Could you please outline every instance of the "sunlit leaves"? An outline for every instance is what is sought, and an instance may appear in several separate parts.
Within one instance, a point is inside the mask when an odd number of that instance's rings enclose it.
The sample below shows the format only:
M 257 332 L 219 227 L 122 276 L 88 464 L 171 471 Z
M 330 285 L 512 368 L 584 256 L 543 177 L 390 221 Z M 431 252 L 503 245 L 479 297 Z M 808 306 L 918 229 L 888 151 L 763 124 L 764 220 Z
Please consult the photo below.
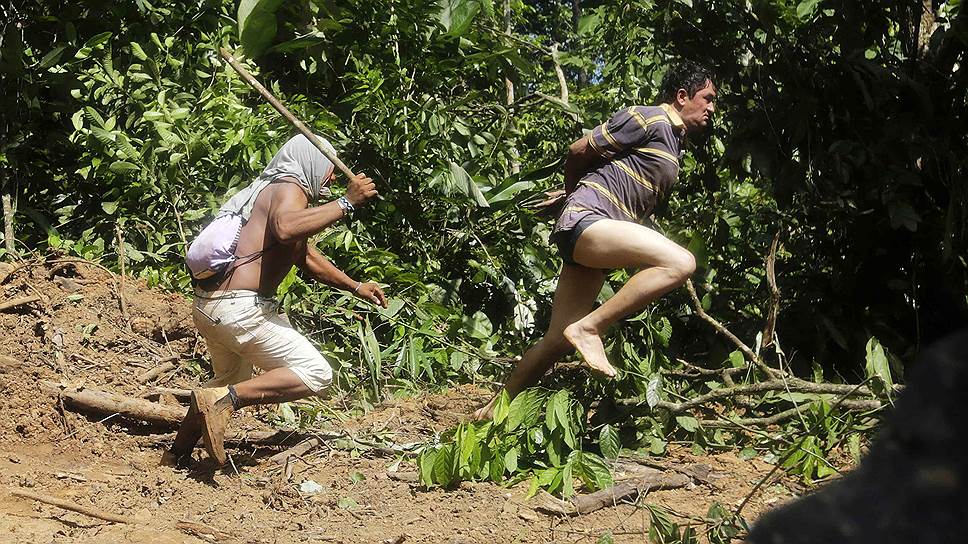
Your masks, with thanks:
M 480 10 L 482 2 L 479 0 L 439 0 L 441 8 L 439 15 L 440 21 L 448 32 L 455 35 L 463 34 L 470 26 L 474 18 Z
M 277 21 L 275 13 L 281 4 L 283 0 L 240 0 L 238 12 L 238 20 L 239 36 L 242 44 L 249 56 L 255 57 L 261 54 L 274 38 L 277 32 Z
M 584 432 L 582 408 L 572 401 L 567 390 L 559 390 L 549 395 L 538 389 L 527 389 L 508 404 L 506 393 L 502 392 L 495 402 L 492 421 L 461 424 L 443 435 L 440 444 L 426 448 L 418 459 L 422 484 L 448 486 L 460 480 L 485 479 L 501 482 L 506 476 L 532 475 L 532 493 L 541 488 L 568 496 L 574 493 L 574 479 L 580 479 L 589 489 L 600 489 L 612 483 L 611 470 L 601 457 L 582 450 L 579 441 Z M 617 434 L 613 429 L 604 432 L 603 449 L 615 456 L 620 448 Z
M 882 395 L 890 394 L 893 386 L 893 383 L 889 361 L 884 349 L 877 339 L 872 337 L 868 342 L 866 348 L 866 363 L 865 368 L 867 376 L 871 381 L 873 389 Z

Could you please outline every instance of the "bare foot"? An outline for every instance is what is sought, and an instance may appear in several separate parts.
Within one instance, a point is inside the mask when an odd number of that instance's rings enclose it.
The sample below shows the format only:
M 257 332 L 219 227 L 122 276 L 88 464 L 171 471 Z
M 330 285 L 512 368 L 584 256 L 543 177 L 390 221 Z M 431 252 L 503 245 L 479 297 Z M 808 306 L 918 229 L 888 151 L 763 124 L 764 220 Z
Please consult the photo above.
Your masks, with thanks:
M 601 339 L 597 332 L 582 326 L 579 321 L 572 324 L 565 328 L 563 332 L 564 337 L 580 352 L 586 365 L 590 367 L 592 371 L 600 373 L 609 378 L 615 377 L 617 373 L 616 369 L 608 362 Z
M 493 410 L 497 397 L 494 397 L 488 404 L 480 408 L 473 413 L 472 417 L 472 421 L 485 421 L 491 419 Z

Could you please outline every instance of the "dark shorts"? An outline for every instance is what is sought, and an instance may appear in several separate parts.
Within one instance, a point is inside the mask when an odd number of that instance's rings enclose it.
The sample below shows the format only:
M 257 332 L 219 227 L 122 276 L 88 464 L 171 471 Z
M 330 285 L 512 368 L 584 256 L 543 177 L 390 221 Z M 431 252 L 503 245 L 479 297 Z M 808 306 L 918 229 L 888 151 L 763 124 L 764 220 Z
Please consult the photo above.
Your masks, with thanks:
M 589 226 L 595 222 L 606 218 L 596 215 L 588 215 L 577 222 L 574 227 L 570 229 L 556 232 L 551 235 L 550 241 L 558 247 L 559 253 L 565 263 L 572 264 L 578 264 L 573 260 L 575 246 L 580 236 Z

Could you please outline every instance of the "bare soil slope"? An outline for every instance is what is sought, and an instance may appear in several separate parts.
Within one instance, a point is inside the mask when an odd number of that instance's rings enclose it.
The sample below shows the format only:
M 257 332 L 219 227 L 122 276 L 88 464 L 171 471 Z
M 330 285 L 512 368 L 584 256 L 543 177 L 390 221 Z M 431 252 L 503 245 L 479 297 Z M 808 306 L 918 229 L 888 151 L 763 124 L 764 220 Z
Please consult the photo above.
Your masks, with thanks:
M 661 462 L 671 464 L 703 463 L 712 470 L 711 478 L 682 489 L 649 493 L 638 505 L 621 505 L 571 519 L 540 514 L 526 498 L 527 482 L 508 488 L 493 484 L 466 483 L 454 490 L 427 489 L 388 477 L 388 470 L 414 470 L 411 464 L 373 449 L 323 446 L 304 454 L 287 468 L 268 460 L 284 447 L 243 446 L 231 449 L 233 465 L 217 470 L 198 449 L 198 461 L 189 471 L 156 466 L 163 448 L 171 442 L 171 431 L 109 414 L 77 414 L 39 386 L 43 380 L 77 384 L 134 397 L 158 399 L 158 388 L 190 388 L 197 385 L 207 369 L 192 362 L 204 360 L 204 343 L 196 338 L 187 301 L 180 296 L 149 289 L 141 281 L 120 278 L 92 263 L 54 258 L 13 267 L 0 264 L 0 303 L 26 301 L 0 311 L 0 541 L 7 542 L 321 542 L 593 542 L 610 531 L 616 542 L 644 542 L 649 513 L 640 505 L 644 501 L 669 507 L 687 523 L 689 517 L 703 516 L 713 500 L 733 507 L 771 467 L 759 461 L 743 461 L 730 453 L 700 458 L 674 448 Z M 363 416 L 322 422 L 320 431 L 344 431 L 354 436 L 380 437 L 397 444 L 423 441 L 453 425 L 484 400 L 488 391 L 467 385 L 436 395 L 388 401 Z M 11 494 L 18 490 L 58 497 L 91 509 L 128 518 L 133 523 L 113 523 Z M 765 486 L 746 511 L 749 518 L 791 496 L 792 484 L 780 479 Z M 233 422 L 233 429 L 266 430 L 270 414 L 246 412 Z M 164 363 L 175 363 L 175 368 L 145 382 L 143 375 Z M 618 476 L 635 471 L 634 462 L 621 466 Z M 308 480 L 320 486 L 314 492 L 300 490 Z M 334 414 L 341 414 L 341 406 L 332 401 Z

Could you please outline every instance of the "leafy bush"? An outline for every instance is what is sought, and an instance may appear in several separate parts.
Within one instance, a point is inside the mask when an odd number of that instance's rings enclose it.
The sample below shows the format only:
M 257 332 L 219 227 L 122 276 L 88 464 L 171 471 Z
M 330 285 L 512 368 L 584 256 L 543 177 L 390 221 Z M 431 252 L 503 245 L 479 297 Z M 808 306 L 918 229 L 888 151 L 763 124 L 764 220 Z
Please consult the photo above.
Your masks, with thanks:
M 524 391 L 509 402 L 507 392 L 502 392 L 495 405 L 492 421 L 463 423 L 442 435 L 439 444 L 426 448 L 417 459 L 423 485 L 449 486 L 463 480 L 488 480 L 503 483 L 506 474 L 511 475 L 513 482 L 531 476 L 530 497 L 540 488 L 567 496 L 574 495 L 574 479 L 580 479 L 588 489 L 596 490 L 612 485 L 611 470 L 602 457 L 582 449 L 589 443 L 583 437 L 585 412 L 580 403 L 573 402 L 567 389 L 551 393 L 535 387 Z M 619 447 L 617 434 L 603 430 L 603 451 L 616 455 Z

